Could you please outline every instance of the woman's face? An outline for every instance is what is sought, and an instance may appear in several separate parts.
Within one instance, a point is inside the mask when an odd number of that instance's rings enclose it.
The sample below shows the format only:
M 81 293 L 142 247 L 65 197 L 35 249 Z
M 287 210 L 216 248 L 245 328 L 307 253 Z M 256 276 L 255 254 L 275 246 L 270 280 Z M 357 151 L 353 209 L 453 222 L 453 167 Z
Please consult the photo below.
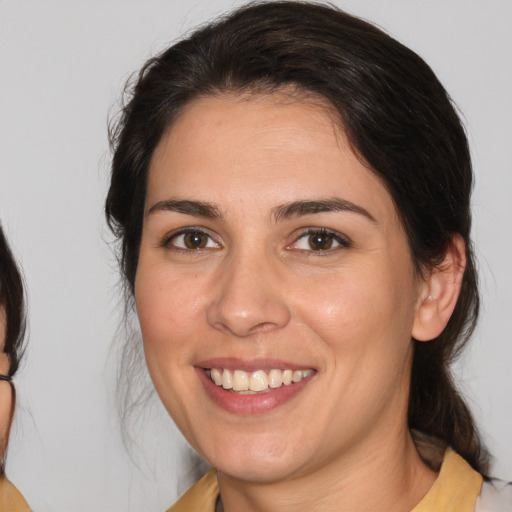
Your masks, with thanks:
M 150 166 L 142 239 L 135 285 L 135 296 L 149 371 L 164 405 L 191 444 L 219 471 L 246 480 L 263 482 L 296 477 L 365 453 L 372 454 L 390 437 L 405 432 L 409 378 L 412 351 L 410 339 L 424 285 L 416 275 L 405 236 L 391 198 L 382 183 L 358 159 L 326 108 L 309 100 L 292 99 L 277 93 L 271 95 L 238 97 L 230 95 L 197 99 L 188 105 L 158 145 Z

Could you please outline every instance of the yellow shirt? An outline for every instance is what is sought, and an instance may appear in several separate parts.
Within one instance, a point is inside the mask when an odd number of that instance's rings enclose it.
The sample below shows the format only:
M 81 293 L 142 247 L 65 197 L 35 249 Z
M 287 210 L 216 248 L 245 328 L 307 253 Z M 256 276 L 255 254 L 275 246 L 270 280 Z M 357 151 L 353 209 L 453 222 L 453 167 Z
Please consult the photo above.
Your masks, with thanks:
M 430 490 L 415 508 L 412 512 L 452 511 L 463 512 L 474 512 L 476 500 L 481 490 L 483 479 L 479 473 L 472 469 L 467 462 L 451 449 L 447 449 L 438 477 Z
M 30 509 L 27 503 L 15 486 L 4 477 L 0 478 L 0 512 L 30 512 Z
M 472 469 L 469 464 L 451 449 L 447 449 L 443 461 L 438 477 L 429 492 L 411 512 L 474 512 L 476 499 L 479 495 L 483 480 L 481 475 Z M 215 507 L 219 492 L 215 470 L 211 470 L 188 490 L 167 512 L 215 512 Z

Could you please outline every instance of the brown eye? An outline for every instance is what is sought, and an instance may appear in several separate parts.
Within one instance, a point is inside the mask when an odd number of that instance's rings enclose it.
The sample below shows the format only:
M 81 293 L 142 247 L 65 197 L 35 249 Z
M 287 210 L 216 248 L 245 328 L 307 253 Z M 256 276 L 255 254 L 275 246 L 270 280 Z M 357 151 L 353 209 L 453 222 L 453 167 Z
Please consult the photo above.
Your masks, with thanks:
M 198 232 L 191 232 L 183 235 L 183 239 L 185 246 L 189 249 L 201 249 L 207 246 L 208 237 L 204 233 Z
M 297 238 L 290 248 L 296 250 L 310 252 L 332 252 L 338 249 L 350 247 L 351 243 L 345 236 L 340 233 L 324 229 L 310 229 Z
M 206 233 L 202 231 L 191 229 L 193 230 L 185 230 L 172 236 L 165 244 L 176 249 L 191 250 L 212 249 L 219 248 L 219 245 Z
M 331 248 L 333 244 L 333 236 L 329 234 L 325 233 L 316 233 L 309 235 L 308 242 L 312 250 L 318 251 L 323 250 L 327 250 Z

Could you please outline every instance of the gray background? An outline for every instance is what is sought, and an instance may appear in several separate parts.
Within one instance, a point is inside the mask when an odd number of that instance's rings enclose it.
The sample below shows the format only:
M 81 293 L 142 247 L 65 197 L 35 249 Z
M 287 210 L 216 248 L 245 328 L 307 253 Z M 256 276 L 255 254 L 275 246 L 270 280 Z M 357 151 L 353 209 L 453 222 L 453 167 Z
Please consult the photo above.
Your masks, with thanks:
M 240 2 L 221 0 L 171 0 L 87 2 L 0 0 L 0 217 L 24 268 L 29 293 L 30 337 L 25 363 L 17 378 L 19 400 L 7 466 L 8 474 L 26 496 L 35 511 L 155 511 L 167 509 L 188 481 L 183 471 L 187 448 L 156 400 L 151 401 L 132 440 L 130 456 L 122 445 L 115 413 L 116 350 L 112 345 L 120 310 L 114 257 L 102 214 L 108 172 L 107 113 L 116 111 L 124 80 L 149 57 L 185 31 Z M 335 3 L 353 13 L 372 20 L 423 56 L 436 72 L 464 114 L 477 172 L 474 199 L 474 236 L 480 268 L 484 307 L 479 327 L 470 349 L 457 365 L 457 379 L 473 407 L 495 459 L 493 474 L 512 480 L 512 270 L 512 100 L 512 0 L 340 0 Z

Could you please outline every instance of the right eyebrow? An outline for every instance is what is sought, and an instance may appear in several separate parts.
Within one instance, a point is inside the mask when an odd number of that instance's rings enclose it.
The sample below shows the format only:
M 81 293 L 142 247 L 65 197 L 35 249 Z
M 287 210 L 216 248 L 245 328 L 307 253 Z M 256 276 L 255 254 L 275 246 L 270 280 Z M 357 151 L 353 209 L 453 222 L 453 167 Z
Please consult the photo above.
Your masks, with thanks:
M 377 222 L 373 215 L 366 209 L 350 201 L 341 198 L 333 197 L 335 198 L 298 201 L 282 204 L 273 210 L 273 216 L 278 221 L 296 216 L 303 216 L 325 212 L 330 212 L 343 211 L 355 213 L 367 218 L 374 223 Z
M 156 212 L 165 211 L 175 212 L 187 215 L 203 217 L 209 219 L 217 219 L 222 220 L 222 215 L 217 206 L 211 203 L 200 201 L 188 200 L 166 199 L 168 200 L 163 200 L 156 203 L 147 211 L 146 216 L 148 216 Z

